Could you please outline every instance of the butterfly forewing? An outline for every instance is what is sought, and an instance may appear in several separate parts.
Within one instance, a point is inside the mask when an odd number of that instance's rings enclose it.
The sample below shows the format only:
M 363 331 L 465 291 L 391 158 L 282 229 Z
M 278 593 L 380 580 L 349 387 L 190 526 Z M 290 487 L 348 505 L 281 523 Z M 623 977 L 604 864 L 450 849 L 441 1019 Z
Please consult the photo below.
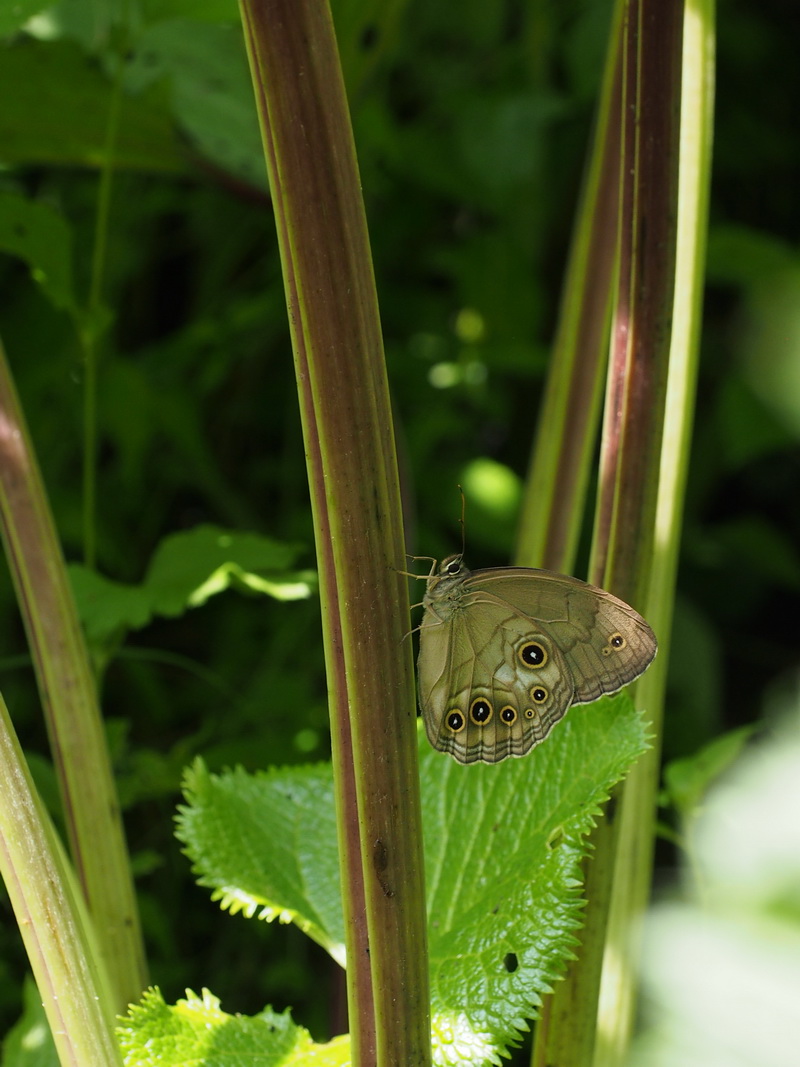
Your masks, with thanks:
M 481 590 L 504 601 L 524 615 L 541 623 L 559 646 L 572 672 L 574 683 L 573 703 L 589 703 L 604 694 L 615 692 L 642 674 L 655 656 L 657 644 L 653 630 L 634 609 L 610 593 L 575 578 L 543 570 L 520 568 L 499 568 L 472 572 L 464 587 L 470 591 Z

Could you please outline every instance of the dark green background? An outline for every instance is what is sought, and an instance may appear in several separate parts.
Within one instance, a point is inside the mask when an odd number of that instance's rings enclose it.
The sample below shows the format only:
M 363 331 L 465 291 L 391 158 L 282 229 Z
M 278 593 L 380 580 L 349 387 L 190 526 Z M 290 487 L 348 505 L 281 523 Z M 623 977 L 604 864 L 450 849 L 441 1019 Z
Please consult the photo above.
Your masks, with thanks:
M 4 15 L 0 45 L 0 188 L 41 200 L 61 211 L 72 231 L 76 292 L 87 291 L 98 189 L 90 153 L 102 135 L 113 73 L 123 61 L 125 92 L 113 189 L 104 295 L 112 316 L 100 365 L 98 564 L 118 581 L 137 582 L 162 536 L 206 521 L 307 544 L 303 565 L 313 566 L 313 535 L 279 262 L 234 4 L 154 1 L 97 16 L 80 0 L 64 0 L 45 40 L 35 40 Z M 605 45 L 607 3 L 410 3 L 396 7 L 343 0 L 335 6 L 366 200 L 405 488 L 409 550 L 439 556 L 460 545 L 458 482 L 469 486 L 474 461 L 487 458 L 525 478 Z M 800 603 L 800 296 L 796 40 L 778 3 L 733 0 L 720 5 L 717 104 L 708 273 L 697 413 L 679 581 L 665 744 L 667 758 L 689 754 L 720 731 L 766 717 L 797 674 Z M 176 620 L 162 621 L 131 637 L 105 675 L 103 697 L 139 880 L 152 974 L 168 1001 L 208 983 L 229 1012 L 293 1005 L 295 1018 L 322 1040 L 342 1026 L 336 967 L 297 931 L 220 915 L 193 880 L 171 832 L 181 770 L 197 752 L 215 769 L 327 758 L 326 701 L 317 601 L 282 604 L 228 593 Z M 68 559 L 81 559 L 82 364 L 73 321 L 50 303 L 21 260 L 0 255 L 0 329 L 28 418 Z M 52 789 L 39 703 L 8 576 L 0 582 L 0 660 L 4 696 L 45 791 Z M 477 492 L 468 501 L 466 545 L 473 566 L 508 562 L 515 521 L 513 505 L 492 507 Z M 22 952 L 7 903 L 0 930 L 0 1021 L 5 1029 L 18 1014 Z M 464 312 L 475 312 L 482 329 L 470 337 Z M 215 687 L 193 665 L 213 671 Z

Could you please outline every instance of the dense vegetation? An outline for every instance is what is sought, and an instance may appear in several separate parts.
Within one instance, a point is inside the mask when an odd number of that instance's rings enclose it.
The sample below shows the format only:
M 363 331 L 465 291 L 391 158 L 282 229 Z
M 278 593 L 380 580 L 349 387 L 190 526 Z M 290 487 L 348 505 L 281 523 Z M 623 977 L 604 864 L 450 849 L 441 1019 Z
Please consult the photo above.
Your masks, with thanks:
M 59 214 L 67 228 L 71 277 L 54 293 L 14 246 L 12 215 L 0 221 L 0 326 L 68 561 L 86 558 L 82 329 L 99 323 L 96 569 L 115 582 L 136 586 L 165 537 L 208 524 L 296 545 L 295 570 L 314 569 L 314 539 L 280 266 L 238 13 L 233 0 L 144 0 L 115 8 L 65 0 L 47 12 L 26 1 L 0 17 L 0 195 L 22 196 Z M 334 6 L 369 223 L 400 456 L 409 551 L 441 557 L 460 545 L 458 483 L 465 487 L 467 551 L 475 566 L 509 561 L 605 47 L 608 3 L 388 5 L 389 13 L 343 0 Z M 771 723 L 796 684 L 800 569 L 797 182 L 800 144 L 794 132 L 797 71 L 781 6 L 734 0 L 719 21 L 718 85 L 707 287 L 697 411 L 670 668 L 665 760 L 687 757 L 735 726 Z M 212 771 L 239 765 L 248 770 L 328 759 L 327 707 L 318 600 L 266 598 L 234 581 L 234 587 L 188 610 L 168 608 L 101 636 L 92 647 L 102 678 L 102 699 L 140 896 L 151 974 L 169 1003 L 213 977 L 213 992 L 231 1012 L 286 1007 L 322 1041 L 344 1029 L 344 992 L 338 966 L 297 928 L 220 915 L 198 887 L 172 831 L 183 771 L 199 753 Z M 0 581 L 1 688 L 45 799 L 57 809 L 52 766 L 12 586 Z M 12 921 L 0 933 L 0 1022 L 4 1032 L 18 1017 L 25 958 Z M 104 144 L 111 144 L 110 208 L 104 216 L 96 161 Z M 665 840 L 658 852 L 658 885 L 673 883 L 674 847 Z M 97 274 L 98 217 L 106 250 Z

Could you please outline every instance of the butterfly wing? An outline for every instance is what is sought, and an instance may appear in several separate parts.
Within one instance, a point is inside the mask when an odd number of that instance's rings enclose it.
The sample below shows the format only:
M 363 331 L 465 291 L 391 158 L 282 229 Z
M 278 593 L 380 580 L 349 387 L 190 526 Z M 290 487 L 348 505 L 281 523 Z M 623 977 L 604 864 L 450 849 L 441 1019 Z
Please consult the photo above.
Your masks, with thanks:
M 571 577 L 543 570 L 523 568 L 499 568 L 472 572 L 465 585 L 470 592 L 501 600 L 526 616 L 539 621 L 561 650 L 572 674 L 574 685 L 573 704 L 588 703 L 605 694 L 616 692 L 643 673 L 655 656 L 657 649 L 656 637 L 648 623 L 629 605 L 606 591 Z
M 459 609 L 443 622 L 430 614 L 423 620 L 418 669 L 420 702 L 430 744 L 464 763 L 479 761 L 494 763 L 511 756 L 521 756 L 542 740 L 574 700 L 571 674 L 558 647 L 541 627 L 509 605 L 479 596 L 480 611 L 474 611 L 470 593 L 462 598 Z
M 435 600 L 422 621 L 419 659 L 419 697 L 429 739 L 434 748 L 451 753 L 459 762 L 498 762 L 506 757 L 523 755 L 543 739 L 573 703 L 586 703 L 621 688 L 644 671 L 656 653 L 656 639 L 650 627 L 631 607 L 610 594 L 571 577 L 523 567 L 470 572 L 447 610 L 438 612 Z

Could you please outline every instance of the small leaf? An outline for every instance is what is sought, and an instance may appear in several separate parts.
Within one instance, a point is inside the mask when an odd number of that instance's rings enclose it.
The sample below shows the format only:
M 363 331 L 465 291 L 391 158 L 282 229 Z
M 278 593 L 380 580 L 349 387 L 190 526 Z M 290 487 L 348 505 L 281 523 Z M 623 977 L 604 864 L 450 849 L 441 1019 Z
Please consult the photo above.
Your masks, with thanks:
M 674 806 L 684 820 L 696 812 L 704 795 L 717 778 L 736 760 L 756 727 L 750 724 L 720 735 L 692 756 L 675 760 L 669 763 L 664 770 L 665 796 Z
M 301 552 L 300 546 L 275 541 L 262 535 L 235 533 L 210 525 L 203 525 L 190 530 L 169 536 L 162 541 L 153 556 L 145 579 L 139 586 L 115 582 L 79 564 L 70 565 L 69 572 L 81 620 L 88 638 L 95 648 L 106 648 L 122 639 L 127 631 L 141 629 L 149 623 L 153 615 L 176 616 L 203 604 L 209 597 L 229 589 L 286 600 L 306 598 L 317 588 L 316 572 L 286 570 Z
M 312 589 L 310 581 L 299 575 L 285 573 L 301 552 L 300 546 L 275 541 L 262 535 L 235 533 L 210 525 L 201 525 L 190 530 L 169 536 L 161 542 L 150 563 L 144 585 L 149 591 L 155 612 L 168 616 L 181 614 L 187 607 L 200 605 L 210 596 L 239 582 L 242 587 L 276 596 L 275 589 L 282 589 L 284 599 L 310 596 Z
M 71 231 L 65 219 L 49 205 L 11 193 L 0 193 L 0 249 L 25 261 L 29 267 L 32 275 L 56 307 L 76 311 L 73 289 Z
M 137 41 L 136 50 L 126 72 L 126 86 L 137 92 L 155 79 L 167 76 L 171 79 L 173 113 L 176 119 L 204 155 L 251 185 L 267 189 L 263 150 L 242 34 L 241 26 L 201 22 L 193 17 L 159 22 L 144 30 Z
M 30 977 L 26 977 L 23 986 L 23 995 L 24 1007 L 23 1014 L 8 1033 L 3 1043 L 2 1067 L 59 1067 L 59 1061 L 48 1022 L 44 1010 L 41 997 L 35 983 Z
M 254 1016 L 229 1015 L 221 1010 L 219 1000 L 205 989 L 201 998 L 189 990 L 185 999 L 169 1007 L 158 990 L 149 990 L 138 1005 L 132 1006 L 118 1034 L 127 1067 L 184 1067 L 188 1064 L 202 1064 L 207 1067 L 292 1067 L 312 1063 L 325 1067 L 345 1067 L 350 1061 L 349 1038 L 340 1037 L 325 1045 L 315 1044 L 306 1030 L 294 1024 L 287 1010 L 279 1014 L 268 1008 Z

